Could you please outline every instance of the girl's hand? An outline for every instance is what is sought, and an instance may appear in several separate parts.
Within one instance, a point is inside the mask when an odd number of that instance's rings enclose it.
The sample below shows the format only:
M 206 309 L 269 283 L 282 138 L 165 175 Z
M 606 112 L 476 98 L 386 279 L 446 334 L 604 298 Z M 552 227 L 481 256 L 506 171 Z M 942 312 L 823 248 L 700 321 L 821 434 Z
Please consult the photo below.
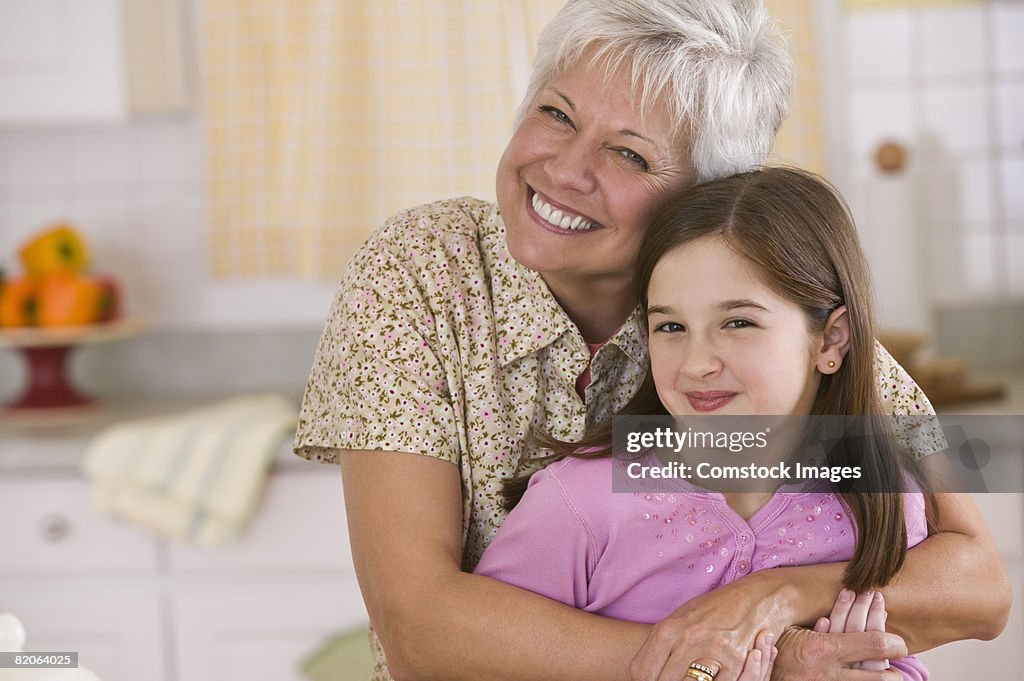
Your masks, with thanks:
M 884 632 L 887 613 L 885 609 L 884 598 L 880 592 L 867 592 L 857 595 L 844 588 L 839 595 L 828 618 L 820 618 L 813 629 L 820 633 L 843 633 L 873 631 Z M 881 671 L 889 668 L 888 660 L 867 660 L 852 664 L 852 669 L 861 669 L 871 671 Z
M 738 681 L 770 681 L 772 668 L 779 650 L 773 645 L 773 635 L 766 631 L 761 631 L 758 636 L 754 647 L 748 654 L 741 672 Z

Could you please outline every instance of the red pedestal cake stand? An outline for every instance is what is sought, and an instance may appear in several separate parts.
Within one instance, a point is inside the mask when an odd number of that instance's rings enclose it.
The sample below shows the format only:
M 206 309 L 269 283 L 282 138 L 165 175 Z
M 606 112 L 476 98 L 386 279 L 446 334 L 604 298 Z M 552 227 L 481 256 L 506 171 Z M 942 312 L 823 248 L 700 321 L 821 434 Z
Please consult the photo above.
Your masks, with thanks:
M 67 369 L 68 359 L 74 349 L 81 346 L 117 340 L 136 334 L 139 327 L 127 319 L 96 325 L 53 328 L 12 328 L 0 329 L 0 348 L 6 348 L 19 353 L 25 360 L 28 373 L 28 381 L 25 389 L 19 397 L 4 406 L 10 412 L 29 412 L 38 410 L 85 406 L 92 403 L 92 399 L 77 391 L 68 377 Z

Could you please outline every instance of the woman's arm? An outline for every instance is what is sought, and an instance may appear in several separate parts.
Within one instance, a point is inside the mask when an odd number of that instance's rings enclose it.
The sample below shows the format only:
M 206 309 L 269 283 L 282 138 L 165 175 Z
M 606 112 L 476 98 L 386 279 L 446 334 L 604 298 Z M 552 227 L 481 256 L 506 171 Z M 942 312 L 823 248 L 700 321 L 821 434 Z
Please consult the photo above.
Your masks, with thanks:
M 453 464 L 426 456 L 399 453 L 354 451 L 341 453 L 346 510 L 355 566 L 371 622 L 386 651 L 390 672 L 395 679 L 501 679 L 616 680 L 627 679 L 629 662 L 651 627 L 588 614 L 489 578 L 461 572 L 462 503 L 458 470 Z
M 968 494 L 936 494 L 939 515 L 936 534 L 910 549 L 904 566 L 897 578 L 882 590 L 888 605 L 887 630 L 903 638 L 911 654 L 957 640 L 973 638 L 988 640 L 1000 634 L 1007 622 L 1011 597 L 1010 584 L 987 526 Z M 743 624 L 746 632 L 760 628 L 777 633 L 780 653 L 775 665 L 775 677 L 794 680 L 813 678 L 812 667 L 837 659 L 876 659 L 875 653 L 862 657 L 863 649 L 855 653 L 847 648 L 889 645 L 878 631 L 874 641 L 849 635 L 807 633 L 803 635 L 780 637 L 783 629 L 790 625 L 810 626 L 827 611 L 841 588 L 845 562 L 773 569 L 756 573 L 688 602 L 659 624 L 637 655 L 638 679 L 660 669 L 676 650 L 698 651 L 692 639 L 695 623 L 714 628 L 746 607 L 754 621 Z M 736 661 L 721 661 L 733 668 Z

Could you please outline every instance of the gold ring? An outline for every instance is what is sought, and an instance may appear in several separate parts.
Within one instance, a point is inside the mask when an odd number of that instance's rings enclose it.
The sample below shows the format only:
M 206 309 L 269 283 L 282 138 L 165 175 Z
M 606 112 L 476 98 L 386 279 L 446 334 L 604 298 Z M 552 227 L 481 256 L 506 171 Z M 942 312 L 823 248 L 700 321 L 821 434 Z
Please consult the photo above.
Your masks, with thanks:
M 713 676 L 692 666 L 687 669 L 686 676 L 694 679 L 697 681 L 715 681 Z
M 698 671 L 705 673 L 713 678 L 716 676 L 717 672 L 707 666 L 697 662 L 693 662 L 689 667 Z

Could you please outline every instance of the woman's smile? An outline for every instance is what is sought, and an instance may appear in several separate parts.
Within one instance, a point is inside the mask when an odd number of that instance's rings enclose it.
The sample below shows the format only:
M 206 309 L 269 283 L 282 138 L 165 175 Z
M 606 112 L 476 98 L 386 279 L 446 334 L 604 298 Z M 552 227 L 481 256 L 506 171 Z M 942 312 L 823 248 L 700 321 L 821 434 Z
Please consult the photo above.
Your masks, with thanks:
M 601 228 L 600 224 L 572 210 L 565 206 L 543 196 L 531 187 L 530 192 L 530 214 L 540 226 L 554 232 L 572 236 L 594 231 Z

